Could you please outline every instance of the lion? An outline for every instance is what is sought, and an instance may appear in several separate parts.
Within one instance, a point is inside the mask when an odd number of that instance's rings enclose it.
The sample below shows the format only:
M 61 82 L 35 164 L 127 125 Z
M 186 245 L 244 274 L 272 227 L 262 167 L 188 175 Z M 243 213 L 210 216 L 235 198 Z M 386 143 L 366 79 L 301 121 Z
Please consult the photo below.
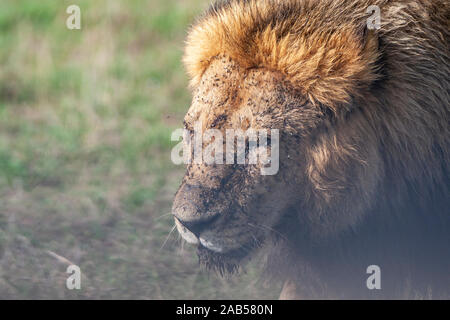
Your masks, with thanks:
M 254 129 L 279 129 L 279 172 L 274 175 L 262 175 L 259 169 L 265 164 L 188 164 L 186 174 L 175 196 L 172 210 L 178 231 L 187 242 L 197 245 L 200 263 L 221 273 L 234 272 L 262 248 L 267 251 L 267 269 L 275 280 L 284 283 L 280 299 L 343 298 L 347 299 L 444 298 L 450 294 L 450 195 L 449 191 L 450 119 L 450 3 L 445 0 L 228 0 L 215 3 L 190 29 L 186 44 L 184 62 L 191 81 L 193 100 L 184 120 L 185 127 L 192 134 L 194 123 L 201 123 L 201 130 Z M 371 16 L 370 5 L 379 8 L 381 17 L 379 28 L 367 28 Z

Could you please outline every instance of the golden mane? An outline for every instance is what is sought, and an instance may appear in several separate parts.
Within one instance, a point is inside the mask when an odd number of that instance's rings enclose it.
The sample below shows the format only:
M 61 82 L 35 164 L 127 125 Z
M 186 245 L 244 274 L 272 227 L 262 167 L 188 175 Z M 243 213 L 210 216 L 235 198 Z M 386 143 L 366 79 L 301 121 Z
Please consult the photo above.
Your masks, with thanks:
M 351 1 L 344 6 L 337 8 L 327 1 L 265 0 L 235 0 L 220 3 L 209 10 L 190 30 L 185 50 L 184 62 L 191 79 L 191 86 L 196 86 L 213 58 L 221 54 L 226 54 L 244 68 L 262 67 L 282 73 L 314 103 L 322 103 L 334 109 L 340 104 L 347 103 L 353 95 L 361 94 L 362 89 L 377 79 L 376 64 L 378 57 L 378 38 L 372 33 L 366 34 L 366 22 L 368 15 Z M 344 20 L 337 29 L 332 16 L 339 14 L 339 10 L 353 10 L 353 18 Z

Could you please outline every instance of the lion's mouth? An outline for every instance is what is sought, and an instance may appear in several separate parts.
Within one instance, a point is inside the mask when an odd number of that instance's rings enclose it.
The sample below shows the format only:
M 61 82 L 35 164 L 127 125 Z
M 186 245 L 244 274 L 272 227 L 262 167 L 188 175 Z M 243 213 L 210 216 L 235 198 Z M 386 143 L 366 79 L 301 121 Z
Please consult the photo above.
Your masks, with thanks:
M 192 232 L 186 227 L 176 218 L 175 219 L 175 224 L 177 229 L 179 233 L 185 241 L 191 244 L 195 244 L 193 245 L 199 244 L 199 238 Z
M 224 250 L 224 246 L 222 245 L 216 240 L 203 235 L 197 235 L 186 227 L 175 217 L 175 223 L 178 231 L 185 241 L 191 244 L 198 245 L 206 249 L 216 253 L 222 253 L 227 250 Z
M 200 264 L 204 266 L 208 269 L 217 271 L 221 274 L 228 273 L 232 273 L 237 271 L 239 265 L 242 265 L 246 260 L 250 258 L 251 254 L 256 248 L 261 246 L 263 241 L 254 237 L 244 243 L 235 243 L 235 246 L 231 247 L 221 243 L 220 238 L 217 238 L 208 233 L 196 235 L 185 226 L 177 219 L 175 219 L 176 226 L 181 236 L 189 243 L 197 246 L 197 252 Z
M 217 240 L 208 238 L 204 236 L 200 235 L 198 236 L 191 231 L 186 227 L 177 219 L 175 219 L 176 226 L 178 231 L 185 241 L 191 244 L 198 245 L 198 246 L 216 253 L 223 253 L 228 250 L 224 250 L 224 246 L 220 244 Z
M 206 230 L 205 232 L 200 233 L 196 233 L 192 231 L 182 223 L 179 219 L 175 218 L 175 223 L 178 231 L 185 241 L 191 244 L 196 245 L 205 250 L 210 251 L 216 254 L 220 254 L 228 256 L 237 256 L 246 255 L 242 253 L 248 252 L 252 249 L 260 245 L 261 240 L 258 240 L 255 234 L 250 239 L 242 243 L 235 241 L 231 238 L 228 239 L 218 236 L 211 231 Z
M 175 217 L 175 223 L 178 231 L 185 241 L 191 244 L 198 245 L 217 253 L 221 253 L 225 251 L 223 246 L 217 241 L 213 239 L 210 239 L 204 236 L 195 234 L 185 226 L 177 219 Z
M 224 251 L 224 247 L 214 241 L 209 240 L 204 238 L 205 237 L 200 237 L 199 240 L 201 246 L 211 251 L 218 253 L 223 253 Z

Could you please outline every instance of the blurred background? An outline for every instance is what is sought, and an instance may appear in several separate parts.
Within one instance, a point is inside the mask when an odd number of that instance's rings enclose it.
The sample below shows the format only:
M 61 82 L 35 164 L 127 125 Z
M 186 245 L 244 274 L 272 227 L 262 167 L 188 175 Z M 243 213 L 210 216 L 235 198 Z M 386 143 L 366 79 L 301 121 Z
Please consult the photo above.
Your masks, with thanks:
M 184 40 L 188 27 L 197 15 L 209 5 L 208 0 L 150 0 L 146 1 L 106 0 L 93 1 L 31 0 L 0 0 L 0 299 L 266 299 L 277 298 L 280 288 L 261 282 L 257 259 L 236 276 L 224 278 L 200 269 L 194 248 L 183 244 L 176 231 L 169 233 L 173 226 L 170 210 L 173 196 L 184 173 L 184 168 L 173 165 L 170 159 L 170 150 L 177 143 L 169 141 L 171 132 L 182 125 L 182 119 L 190 103 L 187 81 L 181 61 Z M 72 263 L 78 265 L 82 272 L 81 290 L 66 289 L 67 266 Z M 66 8 L 73 3 L 81 8 L 81 30 L 68 30 Z

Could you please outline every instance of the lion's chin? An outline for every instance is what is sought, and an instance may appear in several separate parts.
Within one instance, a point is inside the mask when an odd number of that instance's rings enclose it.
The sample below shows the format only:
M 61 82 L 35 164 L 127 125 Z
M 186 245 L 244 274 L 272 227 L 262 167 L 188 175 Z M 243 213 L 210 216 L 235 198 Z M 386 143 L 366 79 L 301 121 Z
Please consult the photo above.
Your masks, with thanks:
M 197 252 L 199 259 L 199 263 L 207 269 L 217 272 L 223 276 L 227 274 L 233 274 L 239 272 L 239 267 L 246 263 L 251 257 L 254 252 L 260 245 L 257 243 L 248 243 L 250 244 L 243 245 L 239 248 L 224 252 L 219 252 L 211 250 L 206 247 L 199 244 Z
M 203 246 L 199 246 L 197 252 L 200 264 L 206 268 L 207 270 L 211 270 L 217 272 L 221 275 L 232 274 L 237 273 L 241 264 L 245 257 L 244 255 L 238 255 L 230 252 L 222 253 L 215 252 Z

